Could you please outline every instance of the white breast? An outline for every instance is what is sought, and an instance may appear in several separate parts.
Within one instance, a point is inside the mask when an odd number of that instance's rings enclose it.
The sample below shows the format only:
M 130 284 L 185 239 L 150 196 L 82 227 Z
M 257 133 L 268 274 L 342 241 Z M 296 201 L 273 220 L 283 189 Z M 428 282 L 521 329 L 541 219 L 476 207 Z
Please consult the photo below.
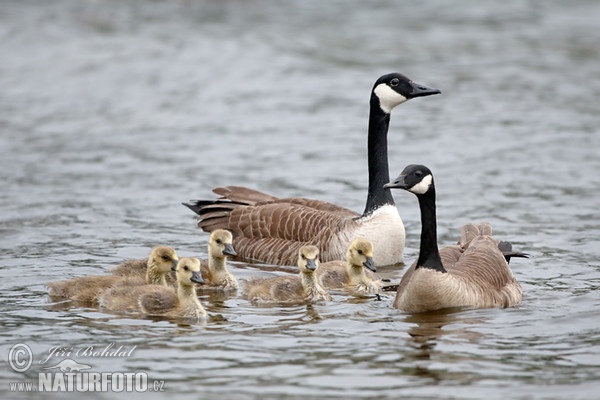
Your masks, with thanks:
M 354 237 L 360 237 L 371 241 L 374 247 L 374 261 L 376 266 L 381 266 L 390 265 L 402 262 L 405 239 L 405 231 L 404 226 L 396 207 L 392 205 L 386 205 L 377 210 L 370 215 L 357 221 L 359 225 L 358 229 L 354 233 Z

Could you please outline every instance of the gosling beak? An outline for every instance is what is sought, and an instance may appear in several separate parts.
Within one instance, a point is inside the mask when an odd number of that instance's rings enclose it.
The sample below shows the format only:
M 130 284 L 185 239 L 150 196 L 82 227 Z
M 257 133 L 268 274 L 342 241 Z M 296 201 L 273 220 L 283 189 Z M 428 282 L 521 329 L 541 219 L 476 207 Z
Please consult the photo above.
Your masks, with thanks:
M 442 92 L 439 89 L 431 88 L 416 83 L 411 81 L 410 83 L 412 87 L 411 93 L 406 97 L 411 98 L 428 96 L 432 95 L 439 94 Z
M 177 265 L 176 263 L 171 267 L 171 271 L 176 271 L 177 269 Z
M 401 174 L 394 180 L 388 183 L 383 186 L 385 189 L 398 188 L 404 189 L 408 189 L 408 186 L 405 180 L 406 176 Z
M 372 271 L 372 272 L 376 272 L 376 267 L 374 261 L 372 257 L 367 257 L 366 261 L 363 264 L 364 267 Z
M 317 267 L 316 259 L 310 259 L 308 258 L 306 259 L 307 263 L 306 268 L 311 271 L 315 271 Z
M 176 258 L 172 260 L 172 265 L 171 270 L 174 271 L 176 270 L 176 267 L 178 263 L 179 259 L 177 258 Z
M 195 283 L 202 284 L 204 283 L 204 280 L 199 272 L 195 271 L 194 271 L 190 280 Z
M 228 243 L 225 244 L 225 248 L 223 251 L 223 255 L 232 256 L 236 256 L 237 254 L 234 249 L 232 245 Z

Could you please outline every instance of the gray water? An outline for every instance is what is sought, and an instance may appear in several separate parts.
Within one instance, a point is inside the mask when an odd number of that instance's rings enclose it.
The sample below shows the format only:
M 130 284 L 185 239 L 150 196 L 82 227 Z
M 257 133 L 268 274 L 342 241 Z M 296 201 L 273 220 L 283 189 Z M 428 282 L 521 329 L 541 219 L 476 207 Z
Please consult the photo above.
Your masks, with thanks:
M 10 393 L 9 382 L 35 382 L 51 347 L 102 348 L 112 343 L 134 351 L 130 357 L 74 358 L 104 372 L 147 372 L 150 379 L 164 381 L 164 393 L 133 393 L 133 398 L 174 396 L 193 399 L 314 398 L 597 399 L 600 388 L 600 156 L 599 118 L 600 80 L 600 1 L 408 2 L 364 1 L 31 1 L 0 1 L 0 314 L 1 398 L 63 398 L 63 393 Z M 532 257 L 510 263 L 525 292 L 521 308 L 466 310 L 428 315 L 410 315 L 391 308 L 391 294 L 378 301 L 337 296 L 330 303 L 307 306 L 257 308 L 237 296 L 201 296 L 210 318 L 206 324 L 190 325 L 159 319 L 137 319 L 48 301 L 45 283 L 81 275 L 102 274 L 126 258 L 142 258 L 157 244 L 173 245 L 180 255 L 206 257 L 207 235 L 196 228 L 193 215 L 179 203 L 194 198 L 211 198 L 213 186 L 237 183 L 279 195 L 319 198 L 362 212 L 367 189 L 366 136 L 369 91 L 378 76 L 396 70 L 423 84 L 441 89 L 442 95 L 412 100 L 393 111 L 389 140 L 391 173 L 394 177 L 408 163 L 426 163 L 436 175 L 440 245 L 456 242 L 460 225 L 470 221 L 491 221 L 497 237 L 509 241 Z M 394 192 L 407 229 L 406 261 L 411 263 L 417 255 L 420 225 L 416 199 L 408 193 Z M 33 350 L 33 366 L 24 373 L 14 372 L 7 362 L 11 346 L 24 343 Z M 234 261 L 230 269 L 239 279 L 287 272 Z M 403 274 L 403 266 L 380 269 L 380 275 L 397 282 Z M 114 398 L 112 393 L 91 393 L 87 397 Z

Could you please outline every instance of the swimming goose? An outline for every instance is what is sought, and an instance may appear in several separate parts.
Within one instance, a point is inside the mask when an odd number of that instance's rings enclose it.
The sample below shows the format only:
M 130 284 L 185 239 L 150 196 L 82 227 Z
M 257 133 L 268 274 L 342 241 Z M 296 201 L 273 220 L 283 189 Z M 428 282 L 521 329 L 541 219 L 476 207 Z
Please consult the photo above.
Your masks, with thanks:
M 330 290 L 341 289 L 356 295 L 374 294 L 378 292 L 382 286 L 381 280 L 375 279 L 372 273 L 377 270 L 373 261 L 373 245 L 367 240 L 359 238 L 353 241 L 347 250 L 346 261 L 333 261 L 325 263 L 321 263 L 316 273 L 319 280 L 323 287 Z M 371 270 L 368 273 L 365 269 Z
M 464 227 L 459 244 L 438 250 L 434 179 L 431 171 L 423 165 L 408 165 L 395 180 L 385 185 L 385 188 L 400 188 L 415 194 L 419 200 L 422 227 L 418 260 L 407 271 L 401 279 L 393 305 L 398 308 L 408 312 L 422 312 L 454 307 L 468 306 L 477 308 L 508 307 L 520 305 L 522 297 L 522 288 L 514 277 L 496 240 L 491 237 L 491 226 L 487 225 L 476 231 L 471 225 Z
M 143 294 L 139 297 L 138 302 L 141 311 L 145 314 L 155 316 L 161 316 L 177 318 L 205 319 L 207 314 L 204 308 L 198 299 L 195 288 L 195 283 L 202 284 L 203 280 L 200 271 L 200 261 L 196 258 L 187 258 L 180 258 L 176 268 L 177 284 L 178 286 L 176 292 L 172 287 L 156 286 L 154 289 Z
M 375 264 L 380 265 L 389 265 L 401 262 L 405 238 L 404 226 L 395 205 L 393 197 L 383 186 L 389 179 L 387 144 L 387 136 L 392 108 L 413 98 L 439 94 L 439 90 L 426 87 L 415 83 L 400 73 L 391 73 L 378 78 L 371 92 L 368 134 L 368 160 L 369 182 L 366 205 L 362 214 L 327 202 L 302 198 L 279 198 L 248 188 L 237 186 L 218 187 L 212 191 L 221 197 L 216 200 L 194 200 L 183 204 L 199 215 L 199 227 L 209 232 L 219 228 L 231 230 L 234 237 L 234 247 L 240 257 L 249 260 L 281 265 L 293 265 L 300 247 L 309 244 L 317 244 L 321 250 L 321 260 L 325 262 L 343 259 L 350 242 L 357 237 L 363 237 L 371 241 L 375 248 Z
M 217 229 L 211 233 L 208 244 L 208 260 L 201 263 L 202 276 L 204 280 L 204 284 L 198 290 L 236 290 L 238 287 L 238 281 L 227 269 L 226 261 L 228 256 L 236 256 L 236 253 L 232 245 L 233 239 L 231 232 L 221 229 Z
M 49 292 L 50 297 L 54 300 L 64 300 L 68 299 L 79 302 L 94 305 L 98 304 L 101 293 L 112 286 L 124 280 L 128 276 L 122 273 L 121 275 L 91 276 L 78 277 L 62 281 L 54 282 L 48 284 Z M 176 253 L 172 248 L 165 246 L 158 246 L 153 248 L 147 260 L 129 260 L 125 262 L 118 267 L 129 265 L 134 269 L 141 269 L 139 265 L 142 265 L 148 283 L 157 284 L 164 284 L 165 280 L 164 275 L 177 263 L 178 259 Z
M 321 286 L 315 274 L 319 264 L 319 249 L 315 246 L 303 246 L 298 250 L 297 257 L 297 262 L 300 272 L 298 276 L 282 276 L 271 278 L 255 278 L 245 282 L 244 291 L 244 297 L 254 303 L 293 303 L 316 302 L 322 300 L 330 300 L 332 299 L 328 292 Z

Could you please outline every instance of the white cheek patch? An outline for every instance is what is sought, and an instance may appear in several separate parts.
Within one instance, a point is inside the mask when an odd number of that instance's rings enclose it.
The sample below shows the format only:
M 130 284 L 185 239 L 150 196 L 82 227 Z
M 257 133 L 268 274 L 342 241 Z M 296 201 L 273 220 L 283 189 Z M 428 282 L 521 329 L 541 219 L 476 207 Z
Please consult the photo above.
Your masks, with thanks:
M 409 99 L 398 93 L 392 89 L 386 84 L 382 83 L 375 87 L 374 92 L 379 99 L 381 108 L 385 113 L 391 113 L 392 109 L 398 105 L 408 100 Z
M 426 193 L 429 189 L 431 185 L 432 181 L 432 175 L 430 174 L 426 176 L 420 182 L 408 190 L 416 194 L 422 194 Z

